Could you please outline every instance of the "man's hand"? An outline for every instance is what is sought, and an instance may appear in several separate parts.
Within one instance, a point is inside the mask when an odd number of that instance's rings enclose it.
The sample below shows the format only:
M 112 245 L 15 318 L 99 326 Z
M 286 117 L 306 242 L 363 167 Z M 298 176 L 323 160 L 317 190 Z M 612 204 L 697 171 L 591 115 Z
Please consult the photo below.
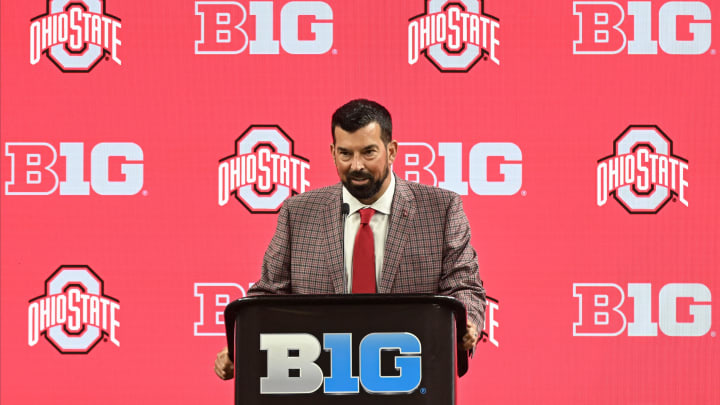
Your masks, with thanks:
M 233 364 L 230 360 L 228 354 L 228 348 L 226 347 L 218 353 L 215 362 L 215 372 L 221 379 L 226 380 L 230 379 L 234 377 L 234 368 Z
M 463 346 L 466 351 L 471 350 L 476 344 L 478 340 L 478 333 L 475 326 L 471 322 L 467 321 L 466 328 L 466 333 L 463 338 Z

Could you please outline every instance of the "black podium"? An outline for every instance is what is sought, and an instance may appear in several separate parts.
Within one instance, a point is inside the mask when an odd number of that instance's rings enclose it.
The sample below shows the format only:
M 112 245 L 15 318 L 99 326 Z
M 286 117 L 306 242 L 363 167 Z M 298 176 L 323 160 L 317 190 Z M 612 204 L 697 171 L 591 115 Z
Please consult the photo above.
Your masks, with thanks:
M 461 342 L 465 329 L 465 310 L 462 304 L 451 297 L 420 295 L 302 295 L 249 297 L 230 303 L 225 311 L 225 316 L 229 353 L 235 364 L 235 403 L 239 405 L 308 404 L 421 404 L 435 405 L 454 404 L 456 376 L 461 376 L 467 371 L 468 359 Z

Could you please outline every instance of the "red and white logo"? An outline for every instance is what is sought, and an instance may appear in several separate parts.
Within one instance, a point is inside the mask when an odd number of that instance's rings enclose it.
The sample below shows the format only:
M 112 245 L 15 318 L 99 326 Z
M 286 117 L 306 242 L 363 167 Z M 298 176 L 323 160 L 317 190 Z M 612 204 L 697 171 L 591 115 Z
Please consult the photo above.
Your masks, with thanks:
M 624 305 L 626 296 L 625 291 L 622 286 L 612 283 L 573 283 L 573 296 L 578 299 L 578 321 L 573 323 L 573 336 L 618 336 L 627 331 L 627 336 L 658 336 L 658 327 L 665 336 L 703 336 L 710 331 L 712 322 L 711 309 L 711 291 L 706 285 L 698 283 L 672 283 L 662 286 L 657 293 L 657 300 L 655 304 L 652 283 L 627 283 L 627 296 L 632 298 L 633 305 Z
M 500 324 L 497 320 L 498 315 L 497 314 L 500 308 L 498 300 L 487 295 L 485 317 L 485 322 L 479 338 L 480 341 L 485 342 L 489 341 L 494 347 L 499 347 L 499 343 L 497 339 L 497 330 Z
M 4 195 L 49 195 L 59 191 L 59 195 L 90 195 L 91 188 L 98 195 L 135 195 L 142 189 L 144 180 L 143 167 L 143 150 L 135 143 L 120 142 L 116 143 L 111 142 L 99 143 L 90 150 L 90 164 L 86 165 L 85 150 L 83 142 L 61 142 L 57 147 L 47 143 L 33 142 L 5 142 L 5 155 L 10 161 L 10 179 L 4 182 Z M 64 168 L 58 164 L 58 154 L 64 161 Z
M 711 44 L 711 11 L 707 4 L 699 1 L 628 1 L 625 9 L 621 3 L 611 1 L 574 1 L 573 6 L 573 14 L 577 17 L 578 27 L 578 39 L 573 41 L 573 54 L 618 54 L 626 50 L 629 55 L 658 55 L 658 46 L 665 54 L 682 55 L 699 55 L 709 51 Z M 626 9 L 631 18 L 626 18 Z
M 195 54 L 239 54 L 248 49 L 249 54 L 278 55 L 281 49 L 288 54 L 324 54 L 331 49 L 333 42 L 333 10 L 327 3 L 320 1 L 289 1 L 281 7 L 277 16 L 274 5 L 281 2 L 265 1 L 249 1 L 244 4 L 234 1 L 195 1 L 195 15 L 200 16 L 200 39 L 195 41 Z M 314 19 L 308 27 L 303 25 L 308 16 Z M 277 31 L 274 27 L 279 27 L 280 40 L 275 39 Z
M 120 325 L 118 320 L 119 300 L 104 294 L 104 282 L 88 265 L 62 265 L 45 281 L 45 294 L 29 300 L 28 315 L 28 345 L 35 346 L 42 335 L 62 354 L 87 354 L 106 336 L 117 346 L 121 345 L 117 338 L 117 329 Z
M 408 63 L 413 66 L 422 54 L 442 72 L 468 72 L 479 60 L 488 58 L 496 64 L 500 63 L 496 53 L 497 47 L 500 43 L 497 37 L 500 26 L 499 19 L 484 13 L 484 5 L 482 1 L 476 0 L 426 0 L 424 13 L 410 19 L 408 26 Z
M 236 141 L 234 154 L 220 160 L 218 167 L 218 202 L 220 206 L 226 205 L 232 195 L 252 213 L 277 213 L 285 199 L 293 195 L 306 191 L 310 184 L 307 176 L 310 168 L 308 160 L 294 153 L 294 141 L 278 126 L 250 125 Z
M 194 323 L 194 336 L 225 336 L 225 331 L 224 310 L 229 303 L 235 300 L 246 296 L 246 290 L 238 284 L 234 283 L 194 283 L 194 296 L 200 300 L 200 311 L 199 320 Z
M 598 161 L 596 172 L 597 178 L 597 204 L 602 207 L 607 201 L 607 196 L 612 195 L 631 214 L 655 214 L 676 196 L 683 205 L 689 206 L 685 196 L 688 185 L 687 179 L 688 161 L 681 157 L 674 155 L 672 141 L 659 127 L 652 125 L 635 125 L 627 128 L 614 142 L 614 153 Z
M 399 142 L 398 155 L 393 164 L 393 170 L 397 175 L 406 180 L 436 186 L 450 190 L 462 195 L 468 195 L 470 191 L 477 195 L 513 195 L 519 192 L 522 186 L 522 151 L 516 144 L 508 142 L 488 142 L 475 144 L 465 153 L 462 142 L 440 142 L 436 148 L 426 142 Z M 444 163 L 436 163 L 438 154 Z M 463 158 L 467 152 L 467 159 Z M 463 165 L 467 161 L 467 168 Z
M 30 61 L 33 65 L 39 62 L 42 54 L 46 54 L 48 58 L 64 72 L 90 72 L 101 60 L 110 58 L 119 65 L 123 64 L 118 55 L 118 49 L 122 43 L 118 37 L 121 26 L 121 19 L 106 13 L 104 0 L 47 0 L 47 8 L 46 13 L 32 19 L 30 27 Z

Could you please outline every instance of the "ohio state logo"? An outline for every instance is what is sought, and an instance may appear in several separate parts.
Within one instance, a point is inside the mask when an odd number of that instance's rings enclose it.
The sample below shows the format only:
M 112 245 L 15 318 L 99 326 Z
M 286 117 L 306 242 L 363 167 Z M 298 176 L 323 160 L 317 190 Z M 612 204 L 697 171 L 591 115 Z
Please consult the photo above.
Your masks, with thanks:
M 498 18 L 484 13 L 484 6 L 482 2 L 477 0 L 426 0 L 424 13 L 410 19 L 408 26 L 408 61 L 410 65 L 416 64 L 421 53 L 442 72 L 467 72 L 481 59 L 485 60 L 489 57 L 495 64 L 500 65 L 496 53 L 496 48 L 499 44 L 497 37 L 500 26 Z
M 28 315 L 28 345 L 35 346 L 42 334 L 61 354 L 88 354 L 104 337 L 108 337 L 118 347 L 117 329 L 120 325 L 118 320 L 119 300 L 104 294 L 104 282 L 88 265 L 62 265 L 45 281 L 45 294 L 29 300 Z
M 30 63 L 34 65 L 39 62 L 43 53 L 64 72 L 89 72 L 104 58 L 112 58 L 118 65 L 122 64 L 118 54 L 118 49 L 121 44 L 118 34 L 121 27 L 120 19 L 109 14 L 105 10 L 105 0 L 47 0 L 47 6 L 46 13 L 32 19 L 30 27 Z
M 685 195 L 688 184 L 687 179 L 688 161 L 681 157 L 674 155 L 672 140 L 656 125 L 637 125 L 628 127 L 614 142 L 614 154 L 598 160 L 596 172 L 597 180 L 597 204 L 602 207 L 607 201 L 607 196 L 612 195 L 631 214 L 655 214 L 676 196 L 683 205 L 688 206 Z
M 285 199 L 292 195 L 304 192 L 310 185 L 307 176 L 310 166 L 308 160 L 294 153 L 294 141 L 277 125 L 251 125 L 235 142 L 235 154 L 219 160 L 218 169 L 218 202 L 220 206 L 226 205 L 232 195 L 252 213 L 277 213 Z
M 499 300 L 488 295 L 485 302 L 486 306 L 485 317 L 485 322 L 482 331 L 480 332 L 479 341 L 484 343 L 489 342 L 496 347 L 499 347 L 499 342 L 497 336 L 497 330 L 499 327 L 498 317 L 497 313 L 500 309 Z

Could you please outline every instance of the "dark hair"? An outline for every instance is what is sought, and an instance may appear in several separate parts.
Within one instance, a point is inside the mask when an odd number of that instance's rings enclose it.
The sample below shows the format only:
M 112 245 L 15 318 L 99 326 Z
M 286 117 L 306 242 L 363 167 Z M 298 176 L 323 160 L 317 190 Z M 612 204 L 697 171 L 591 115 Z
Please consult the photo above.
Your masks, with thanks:
M 334 145 L 335 141 L 334 129 L 338 126 L 345 131 L 350 132 L 354 132 L 364 127 L 373 122 L 377 122 L 380 126 L 381 130 L 381 138 L 385 145 L 392 141 L 392 122 L 390 114 L 387 109 L 378 103 L 367 99 L 355 99 L 338 108 L 332 116 L 331 129 Z

